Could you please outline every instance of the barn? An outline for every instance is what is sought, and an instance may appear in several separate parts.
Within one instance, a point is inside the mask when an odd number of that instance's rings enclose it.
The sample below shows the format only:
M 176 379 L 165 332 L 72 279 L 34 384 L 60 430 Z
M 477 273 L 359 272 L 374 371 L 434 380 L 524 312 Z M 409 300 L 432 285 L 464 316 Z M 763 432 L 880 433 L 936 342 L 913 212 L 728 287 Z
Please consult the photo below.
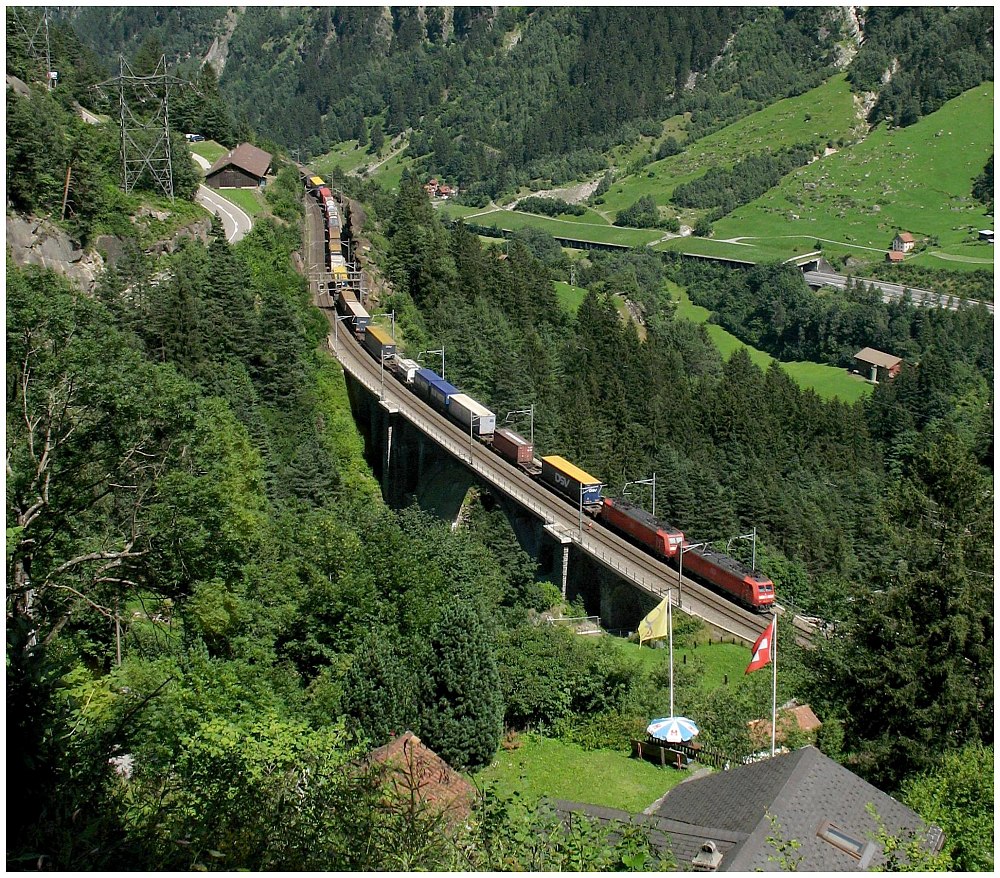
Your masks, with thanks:
M 891 379 L 897 376 L 901 368 L 903 358 L 867 347 L 854 354 L 854 358 L 859 367 L 859 371 L 869 373 L 871 382 L 875 383 L 879 380 Z
M 242 143 L 214 163 L 206 173 L 206 183 L 213 188 L 219 189 L 228 188 L 252 188 L 264 185 L 266 176 L 271 166 L 272 155 L 248 143 Z

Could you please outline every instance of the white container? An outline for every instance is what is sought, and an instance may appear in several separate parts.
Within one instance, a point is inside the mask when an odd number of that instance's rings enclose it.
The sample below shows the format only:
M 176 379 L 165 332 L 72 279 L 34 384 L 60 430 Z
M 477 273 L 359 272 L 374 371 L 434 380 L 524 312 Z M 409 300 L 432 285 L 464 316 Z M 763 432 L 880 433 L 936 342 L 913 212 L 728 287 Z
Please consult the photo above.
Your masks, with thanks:
M 492 436 L 495 431 L 496 419 L 495 414 L 467 395 L 462 393 L 458 393 L 450 396 L 448 403 L 448 413 L 450 418 L 468 429 L 471 422 L 474 435 L 485 437 Z

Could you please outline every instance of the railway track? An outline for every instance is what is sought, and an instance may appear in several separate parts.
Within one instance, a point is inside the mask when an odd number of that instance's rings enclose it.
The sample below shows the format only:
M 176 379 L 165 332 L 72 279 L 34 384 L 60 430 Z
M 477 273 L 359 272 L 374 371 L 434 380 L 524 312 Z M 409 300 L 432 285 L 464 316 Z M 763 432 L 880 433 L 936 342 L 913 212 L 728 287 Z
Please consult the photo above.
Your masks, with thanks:
M 380 400 L 389 413 L 402 416 L 475 474 L 541 519 L 551 534 L 577 547 L 599 563 L 629 581 L 656 600 L 674 592 L 682 610 L 747 643 L 752 643 L 765 627 L 766 617 L 743 608 L 687 577 L 680 578 L 676 570 L 584 516 L 577 507 L 552 492 L 479 442 L 471 442 L 468 434 L 404 388 L 392 375 L 386 375 L 350 332 L 337 327 L 330 297 L 320 279 L 323 275 L 322 228 L 318 209 L 308 201 L 304 240 L 313 302 L 324 311 L 330 324 L 329 348 L 348 373 Z M 816 628 L 801 616 L 792 616 L 797 640 L 804 646 L 810 644 Z

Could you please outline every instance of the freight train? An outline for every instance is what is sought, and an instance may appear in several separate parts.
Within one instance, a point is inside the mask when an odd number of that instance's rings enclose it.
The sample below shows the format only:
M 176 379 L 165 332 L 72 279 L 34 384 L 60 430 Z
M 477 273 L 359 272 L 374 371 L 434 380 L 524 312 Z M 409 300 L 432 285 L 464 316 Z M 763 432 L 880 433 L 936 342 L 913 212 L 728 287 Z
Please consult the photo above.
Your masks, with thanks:
M 683 563 L 684 571 L 738 603 L 761 613 L 774 604 L 774 583 L 760 571 L 753 570 L 728 555 L 701 544 L 689 544 L 681 531 L 626 500 L 603 497 L 601 481 L 557 454 L 536 458 L 533 442 L 505 427 L 496 428 L 496 414 L 434 372 L 401 355 L 393 338 L 381 328 L 370 324 L 370 317 L 347 282 L 338 283 L 335 267 L 340 264 L 332 259 L 334 232 L 341 261 L 340 219 L 334 199 L 321 177 L 306 178 L 306 190 L 317 200 L 324 217 L 326 232 L 327 268 L 332 277 L 337 312 L 352 329 L 366 351 L 417 396 L 510 463 L 607 527 L 660 559 L 676 567 Z

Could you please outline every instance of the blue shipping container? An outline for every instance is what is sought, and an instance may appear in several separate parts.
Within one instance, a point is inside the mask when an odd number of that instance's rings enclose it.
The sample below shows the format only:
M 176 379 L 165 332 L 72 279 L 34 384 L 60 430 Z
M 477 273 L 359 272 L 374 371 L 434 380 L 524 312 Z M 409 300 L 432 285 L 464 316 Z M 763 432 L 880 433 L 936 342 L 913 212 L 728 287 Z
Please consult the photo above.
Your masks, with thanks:
M 423 399 L 427 400 L 430 383 L 442 380 L 438 374 L 431 369 L 421 368 L 414 373 L 413 383 L 415 392 Z
M 440 377 L 435 381 L 430 382 L 428 389 L 428 399 L 431 405 L 443 412 L 446 410 L 448 402 L 451 396 L 460 393 L 459 389 Z

